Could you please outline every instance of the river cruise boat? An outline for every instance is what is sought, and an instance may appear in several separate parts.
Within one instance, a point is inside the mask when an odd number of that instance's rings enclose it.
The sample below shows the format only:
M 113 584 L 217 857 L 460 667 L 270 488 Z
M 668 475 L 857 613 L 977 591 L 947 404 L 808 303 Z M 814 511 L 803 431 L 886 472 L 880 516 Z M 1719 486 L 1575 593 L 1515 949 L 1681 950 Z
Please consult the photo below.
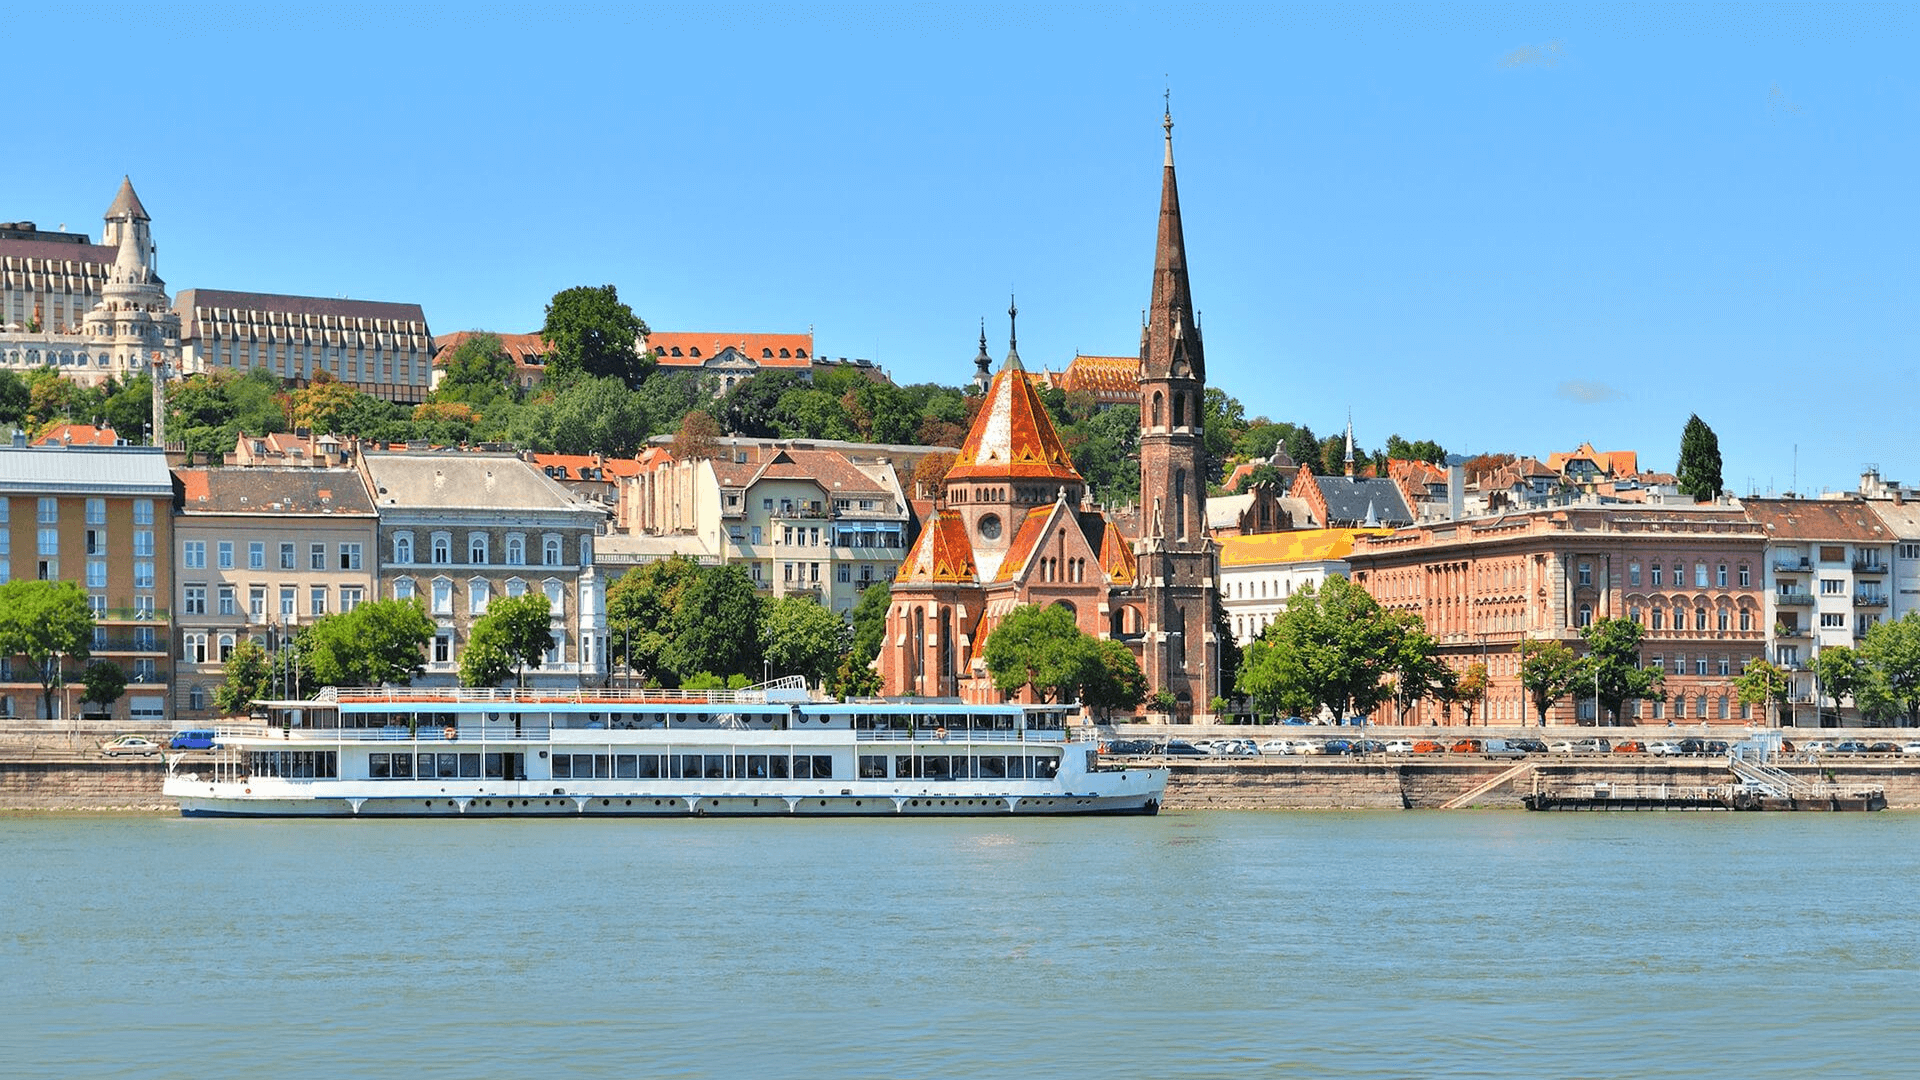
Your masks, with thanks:
M 266 702 L 258 725 L 217 727 L 212 751 L 170 756 L 164 790 L 187 816 L 378 816 L 382 817 L 1028 815 L 1156 813 L 1163 798 L 1167 769 L 1102 764 L 1092 732 L 1069 731 L 1066 709 L 933 701 L 816 702 L 798 678 L 740 691 L 426 689 L 422 688 L 329 689 L 313 700 Z

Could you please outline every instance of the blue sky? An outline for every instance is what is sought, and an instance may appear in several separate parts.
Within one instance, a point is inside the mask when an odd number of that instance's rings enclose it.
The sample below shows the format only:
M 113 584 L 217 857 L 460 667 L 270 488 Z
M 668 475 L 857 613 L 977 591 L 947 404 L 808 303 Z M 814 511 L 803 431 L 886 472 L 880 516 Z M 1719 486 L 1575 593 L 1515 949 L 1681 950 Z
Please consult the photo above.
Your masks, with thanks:
M 1850 488 L 1865 462 L 1920 484 L 1914 421 L 1920 89 L 1912 6 L 1310 7 L 1147 5 L 1087 8 L 941 5 L 638 8 L 338 7 L 312 13 L 194 7 L 10 16 L 12 42 L 38 41 L 49 61 L 14 109 L 10 143 L 45 146 L 0 172 L 0 215 L 96 233 L 121 173 L 130 173 L 150 213 L 168 284 L 419 302 L 434 329 L 534 330 L 555 290 L 610 282 L 655 329 L 815 332 L 821 355 L 873 358 L 902 382 L 965 380 L 983 314 L 994 356 L 1005 355 L 1007 294 L 1019 293 L 1021 355 L 1030 367 L 1063 367 L 1077 352 L 1132 354 L 1148 292 L 1160 172 L 1162 91 L 1170 84 L 1193 288 L 1206 330 L 1210 380 L 1260 414 L 1336 432 L 1350 407 L 1361 443 L 1377 447 L 1393 432 L 1470 452 L 1638 448 L 1644 465 L 1670 469 L 1690 411 L 1715 427 L 1737 492 Z

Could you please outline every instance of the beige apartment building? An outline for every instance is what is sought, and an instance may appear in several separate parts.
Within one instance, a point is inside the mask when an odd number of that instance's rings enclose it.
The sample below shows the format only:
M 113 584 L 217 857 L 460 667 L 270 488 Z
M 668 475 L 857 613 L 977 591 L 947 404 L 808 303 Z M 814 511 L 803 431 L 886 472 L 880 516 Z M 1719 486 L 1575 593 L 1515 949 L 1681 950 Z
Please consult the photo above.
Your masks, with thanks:
M 173 704 L 175 717 L 193 722 L 213 717 L 215 692 L 224 680 L 224 664 L 239 641 L 251 638 L 274 654 L 317 619 L 376 598 L 377 517 L 361 475 L 353 469 L 259 466 L 238 468 L 176 468 L 175 599 L 177 642 Z M 307 689 L 289 685 L 280 691 L 290 695 Z
M 1744 723 L 1756 714 L 1738 702 L 1732 684 L 1749 660 L 1763 656 L 1767 643 L 1767 535 L 1736 506 L 1710 503 L 1702 506 L 1582 506 L 1421 525 L 1382 536 L 1358 536 L 1348 560 L 1353 578 L 1385 608 L 1419 614 L 1440 645 L 1442 658 L 1458 671 L 1477 661 L 1487 664 L 1490 689 L 1476 721 L 1500 724 L 1536 723 L 1519 677 L 1519 644 L 1528 639 L 1557 639 L 1584 653 L 1580 629 L 1601 618 L 1629 618 L 1643 627 L 1642 664 L 1664 672 L 1664 697 L 1628 707 L 1626 719 L 1639 722 Z M 1577 690 L 1551 707 L 1548 724 L 1594 723 L 1595 701 Z M 1429 700 L 1408 717 L 1414 723 L 1460 722 Z M 1397 719 L 1390 705 L 1377 717 L 1386 723 Z
M 171 517 L 172 486 L 163 451 L 144 447 L 26 446 L 23 436 L 0 451 L 0 582 L 17 579 L 70 580 L 82 585 L 97 621 L 89 659 L 116 663 L 128 678 L 127 691 L 110 709 L 115 720 L 156 726 L 166 721 L 165 691 L 170 675 Z M 72 686 L 57 700 L 53 716 L 45 714 L 36 678 L 23 657 L 0 657 L 0 716 L 55 720 L 70 716 L 81 706 Z M 68 675 L 78 674 L 79 663 L 67 664 Z
M 850 612 L 864 590 L 876 582 L 891 581 L 905 553 L 910 511 L 890 459 L 857 461 L 843 451 L 777 444 L 754 444 L 742 440 L 724 446 L 721 460 L 678 461 L 659 453 L 644 459 L 622 502 L 631 537 L 647 542 L 655 555 L 676 554 L 742 565 L 764 596 L 808 595 L 835 612 Z

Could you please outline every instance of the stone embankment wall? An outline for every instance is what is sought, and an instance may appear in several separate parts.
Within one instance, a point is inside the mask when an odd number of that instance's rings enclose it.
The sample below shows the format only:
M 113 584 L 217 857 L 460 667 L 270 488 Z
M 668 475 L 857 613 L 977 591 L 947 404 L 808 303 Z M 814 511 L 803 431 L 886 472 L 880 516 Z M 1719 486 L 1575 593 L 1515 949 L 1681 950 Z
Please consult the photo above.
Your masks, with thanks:
M 43 758 L 30 760 L 0 759 L 0 810 L 154 810 L 173 811 L 178 808 L 161 794 L 165 767 L 156 760 L 134 759 L 106 759 Z
M 1395 757 L 1352 760 L 1315 758 L 1179 761 L 1173 765 L 1165 803 L 1167 809 L 1277 810 L 1436 809 L 1498 776 L 1519 762 L 1505 759 L 1435 757 L 1423 759 Z M 1695 759 L 1610 758 L 1596 757 L 1533 757 L 1534 770 L 1471 800 L 1472 808 L 1517 809 L 1534 786 L 1565 789 L 1599 783 L 1648 786 L 1663 784 L 1680 789 L 1726 785 L 1736 780 L 1722 761 Z M 1879 760 L 1787 765 L 1785 770 L 1807 781 L 1883 788 L 1892 809 L 1920 809 L 1920 761 Z

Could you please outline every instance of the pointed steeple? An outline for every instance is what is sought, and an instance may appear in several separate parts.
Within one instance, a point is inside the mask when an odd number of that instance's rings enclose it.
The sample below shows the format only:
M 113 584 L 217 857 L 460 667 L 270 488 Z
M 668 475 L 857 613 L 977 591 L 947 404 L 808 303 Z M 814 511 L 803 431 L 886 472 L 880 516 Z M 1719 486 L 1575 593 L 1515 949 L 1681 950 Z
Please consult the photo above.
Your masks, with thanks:
M 1010 325 L 1010 345 L 1004 369 L 1017 372 L 1023 369 L 1017 350 L 1017 307 L 1010 293 L 1010 306 L 1008 310 Z
M 1345 475 L 1350 478 L 1355 476 L 1355 456 L 1353 432 L 1351 416 L 1349 412 L 1345 435 L 1345 453 L 1344 457 Z
M 1172 123 L 1170 109 L 1163 118 L 1166 144 L 1152 292 L 1143 333 L 1142 376 L 1148 378 L 1188 375 L 1204 380 L 1204 356 L 1192 305 L 1171 140 Z
M 976 372 L 972 380 L 974 386 L 983 392 L 987 389 L 992 377 L 991 367 L 992 363 L 988 350 L 983 318 L 982 316 L 979 341 L 979 350 L 975 360 Z

